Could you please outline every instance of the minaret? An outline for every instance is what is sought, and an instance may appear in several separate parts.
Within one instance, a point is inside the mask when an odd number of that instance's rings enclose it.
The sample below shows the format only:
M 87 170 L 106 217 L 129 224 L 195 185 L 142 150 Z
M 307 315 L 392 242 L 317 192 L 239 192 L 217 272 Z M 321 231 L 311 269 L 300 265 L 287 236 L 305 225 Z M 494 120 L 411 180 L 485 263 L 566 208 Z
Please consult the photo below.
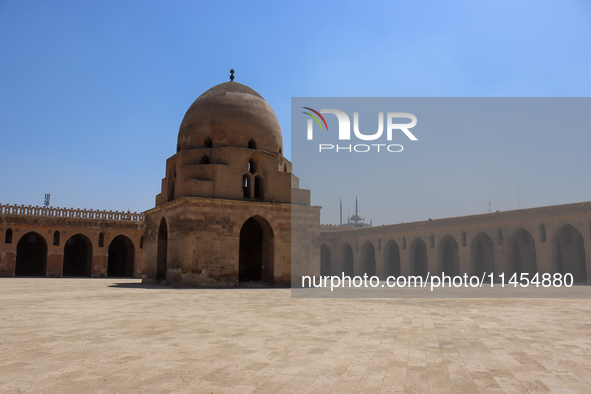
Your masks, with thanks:
M 342 199 L 340 199 L 340 225 L 344 224 L 342 222 Z
M 357 217 L 358 213 L 358 206 L 357 195 L 356 198 L 356 207 L 355 214 Z

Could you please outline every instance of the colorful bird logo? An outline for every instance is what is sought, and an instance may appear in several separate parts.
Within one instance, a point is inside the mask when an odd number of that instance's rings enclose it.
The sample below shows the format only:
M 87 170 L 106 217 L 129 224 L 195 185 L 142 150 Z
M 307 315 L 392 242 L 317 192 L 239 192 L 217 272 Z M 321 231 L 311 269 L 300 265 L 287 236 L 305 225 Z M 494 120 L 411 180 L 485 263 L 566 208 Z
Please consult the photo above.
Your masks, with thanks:
M 322 119 L 323 122 L 326 127 L 326 128 L 328 132 L 328 127 L 326 122 L 323 116 L 317 111 L 311 108 L 307 107 L 301 107 L 303 108 L 313 112 L 315 114 Z M 307 115 L 308 115 L 314 119 L 318 123 L 321 128 L 322 129 L 323 129 L 322 125 L 317 117 L 312 114 L 308 112 L 302 112 Z

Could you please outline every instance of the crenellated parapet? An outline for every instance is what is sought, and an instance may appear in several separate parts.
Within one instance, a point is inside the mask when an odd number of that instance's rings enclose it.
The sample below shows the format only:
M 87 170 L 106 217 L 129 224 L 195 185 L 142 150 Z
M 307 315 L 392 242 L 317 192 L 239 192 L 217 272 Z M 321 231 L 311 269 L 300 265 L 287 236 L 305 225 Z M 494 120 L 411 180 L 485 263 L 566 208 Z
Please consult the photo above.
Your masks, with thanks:
M 9 217 L 35 217 L 52 218 L 75 219 L 80 219 L 123 222 L 131 222 L 138 225 L 142 225 L 145 219 L 143 213 L 106 210 L 100 210 L 72 208 L 46 207 L 28 205 L 6 204 L 0 204 L 0 216 L 3 216 L 7 222 Z

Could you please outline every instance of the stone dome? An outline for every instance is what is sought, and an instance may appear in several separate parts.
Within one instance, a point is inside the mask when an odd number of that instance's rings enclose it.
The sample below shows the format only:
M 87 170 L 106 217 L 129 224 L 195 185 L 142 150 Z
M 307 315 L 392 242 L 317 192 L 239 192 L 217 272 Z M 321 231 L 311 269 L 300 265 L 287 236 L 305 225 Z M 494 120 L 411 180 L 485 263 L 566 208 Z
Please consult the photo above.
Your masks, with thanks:
M 351 221 L 356 222 L 362 221 L 362 217 L 360 215 L 356 214 L 355 214 L 350 217 L 350 219 Z
M 178 137 L 177 151 L 209 147 L 225 147 L 229 146 L 260 149 L 276 153 L 282 153 L 282 134 L 277 118 L 271 107 L 262 96 L 248 86 L 233 81 L 216 85 L 199 96 L 188 109 L 181 124 Z

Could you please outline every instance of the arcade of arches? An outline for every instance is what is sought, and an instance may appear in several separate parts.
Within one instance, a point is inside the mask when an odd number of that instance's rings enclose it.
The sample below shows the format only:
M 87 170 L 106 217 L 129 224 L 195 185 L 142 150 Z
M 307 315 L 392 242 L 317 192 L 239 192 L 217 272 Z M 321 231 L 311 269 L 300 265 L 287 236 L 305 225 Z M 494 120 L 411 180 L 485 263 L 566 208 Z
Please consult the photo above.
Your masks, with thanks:
M 88 214 L 79 214 L 87 218 L 67 218 L 72 213 L 67 211 L 76 211 L 70 216 L 75 216 L 82 211 L 58 209 L 49 210 L 40 208 L 33 212 L 24 210 L 20 207 L 11 207 L 9 215 L 6 206 L 2 206 L 0 212 L 0 276 L 8 277 L 15 276 L 78 277 L 141 277 L 142 267 L 142 256 L 143 216 L 136 214 L 127 217 L 103 211 L 93 211 L 91 220 Z M 95 218 L 102 216 L 111 217 L 111 220 Z M 119 216 L 115 221 L 113 216 Z
M 591 202 L 545 207 L 404 224 L 354 229 L 338 229 L 338 226 L 330 226 L 330 231 L 322 231 L 319 248 L 321 257 L 319 275 L 360 275 L 374 273 L 381 278 L 402 275 L 415 275 L 425 277 L 429 274 L 461 275 L 465 274 L 481 276 L 485 273 L 505 274 L 536 273 L 571 273 L 575 283 L 591 283 Z

